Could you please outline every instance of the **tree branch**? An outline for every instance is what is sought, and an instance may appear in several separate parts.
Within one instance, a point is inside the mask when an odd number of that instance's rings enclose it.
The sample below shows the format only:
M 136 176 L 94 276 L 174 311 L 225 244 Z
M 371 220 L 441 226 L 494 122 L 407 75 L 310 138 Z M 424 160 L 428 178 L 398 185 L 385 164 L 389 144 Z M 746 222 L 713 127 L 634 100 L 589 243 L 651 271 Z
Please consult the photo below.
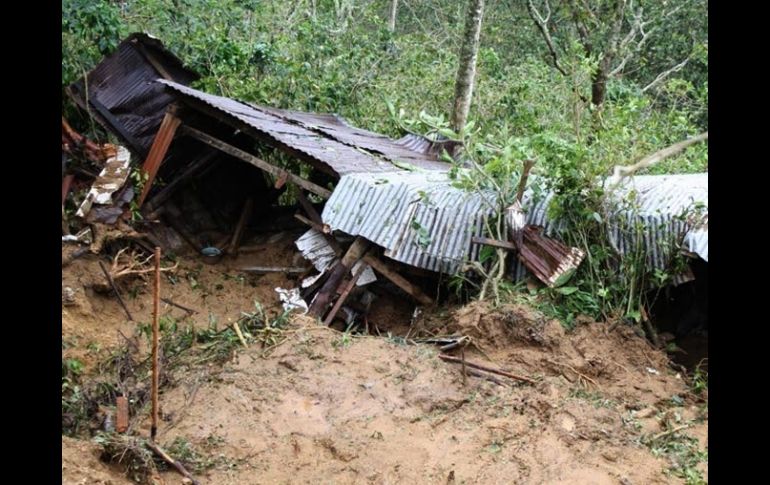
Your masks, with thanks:
M 641 169 L 646 168 L 674 155 L 678 154 L 691 145 L 708 139 L 708 131 L 701 134 L 690 139 L 679 142 L 656 152 L 644 158 L 635 164 L 628 166 L 615 166 L 614 172 L 609 181 L 611 187 L 616 185 L 625 177 L 631 175 Z
M 692 56 L 691 55 L 686 58 L 680 63 L 665 71 L 659 74 L 653 81 L 643 88 L 642 88 L 641 92 L 644 93 L 651 89 L 655 88 L 668 78 L 672 74 L 679 71 L 688 63 Z
M 561 67 L 558 61 L 558 56 L 552 39 L 548 30 L 547 24 L 550 19 L 551 11 L 548 0 L 545 0 L 545 6 L 547 10 L 546 16 L 544 18 L 535 8 L 532 0 L 527 0 L 527 8 L 531 18 L 535 23 L 542 35 L 548 48 L 553 61 L 554 66 L 562 75 L 567 76 L 567 72 Z

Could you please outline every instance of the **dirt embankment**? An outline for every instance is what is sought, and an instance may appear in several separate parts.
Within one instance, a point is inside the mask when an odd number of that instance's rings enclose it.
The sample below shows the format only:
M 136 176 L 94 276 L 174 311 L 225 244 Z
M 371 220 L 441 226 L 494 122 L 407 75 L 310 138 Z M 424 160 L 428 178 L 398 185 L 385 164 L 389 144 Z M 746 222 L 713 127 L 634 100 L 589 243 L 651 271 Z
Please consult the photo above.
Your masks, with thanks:
M 233 359 L 221 366 L 205 364 L 185 369 L 161 395 L 160 444 L 187 443 L 207 457 L 207 469 L 195 472 L 203 484 L 289 483 L 561 483 L 636 484 L 685 482 L 676 474 L 707 477 L 707 407 L 692 394 L 683 379 L 667 367 L 665 355 L 650 348 L 642 339 L 621 326 L 609 333 L 605 324 L 585 324 L 566 334 L 560 325 L 521 305 L 494 309 L 478 303 L 453 311 L 434 312 L 418 322 L 422 330 L 437 334 L 461 333 L 474 340 L 465 358 L 535 379 L 534 386 L 500 377 L 503 386 L 472 375 L 463 380 L 460 366 L 439 360 L 434 345 L 404 345 L 399 339 L 343 334 L 299 317 L 280 334 L 283 341 L 266 356 L 259 343 L 237 350 Z M 99 371 L 97 364 L 113 347 L 126 344 L 118 330 L 131 338 L 138 324 L 127 321 L 113 298 L 93 292 L 93 282 L 101 281 L 96 261 L 85 259 L 65 268 L 63 282 L 75 295 L 63 308 L 63 357 L 84 359 L 86 374 Z M 253 308 L 255 298 L 276 313 L 275 286 L 292 287 L 294 283 L 279 275 L 244 280 L 218 266 L 197 266 L 186 263 L 177 271 L 176 284 L 166 283 L 166 296 L 201 312 L 184 319 L 202 327 L 214 318 L 221 322 Z M 117 468 L 98 461 L 98 447 L 85 440 L 63 437 L 63 483 L 128 483 Z M 137 320 L 149 322 L 149 298 L 140 291 L 128 303 Z M 133 430 L 148 437 L 149 420 L 133 415 Z M 164 483 L 180 483 L 180 476 L 164 471 Z M 163 311 L 181 318 L 186 312 L 166 306 Z M 136 340 L 144 353 L 147 342 Z

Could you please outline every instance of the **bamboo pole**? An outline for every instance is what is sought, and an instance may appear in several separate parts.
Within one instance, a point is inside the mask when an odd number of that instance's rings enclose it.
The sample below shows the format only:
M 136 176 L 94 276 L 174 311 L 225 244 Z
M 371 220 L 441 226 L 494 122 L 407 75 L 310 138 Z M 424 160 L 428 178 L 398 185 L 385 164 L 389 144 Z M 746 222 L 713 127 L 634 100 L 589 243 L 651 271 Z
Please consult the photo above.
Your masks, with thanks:
M 152 418 L 151 437 L 154 441 L 157 432 L 158 422 L 158 399 L 159 377 L 159 304 L 160 282 L 160 265 L 161 251 L 159 247 L 155 247 L 155 280 L 153 300 L 153 320 L 152 333 L 153 337 L 152 344 Z

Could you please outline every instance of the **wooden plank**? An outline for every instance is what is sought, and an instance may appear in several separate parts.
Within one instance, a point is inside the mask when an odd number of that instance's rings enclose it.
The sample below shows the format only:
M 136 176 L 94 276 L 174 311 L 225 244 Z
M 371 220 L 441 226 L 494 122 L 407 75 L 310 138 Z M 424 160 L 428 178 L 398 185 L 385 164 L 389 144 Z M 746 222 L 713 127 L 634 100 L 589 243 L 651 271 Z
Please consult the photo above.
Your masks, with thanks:
M 135 39 L 132 41 L 134 45 L 140 52 L 145 58 L 162 77 L 167 80 L 172 81 L 176 81 L 173 77 L 162 65 L 155 57 L 151 52 L 149 52 L 143 44 Z
M 128 430 L 129 424 L 129 406 L 128 399 L 124 396 L 118 396 L 116 399 L 116 431 L 119 433 L 124 433 Z
M 329 226 L 325 224 L 320 224 L 313 221 L 305 217 L 300 214 L 295 214 L 294 217 L 298 220 L 318 231 L 326 235 L 330 234 L 331 230 Z
M 516 245 L 510 242 L 497 240 L 488 238 L 474 236 L 471 241 L 476 244 L 480 244 L 490 246 L 511 250 L 516 250 Z
M 274 186 L 275 189 L 281 189 L 286 184 L 288 176 L 285 174 L 276 179 Z
M 238 271 L 255 273 L 260 274 L 276 273 L 295 274 L 303 274 L 309 271 L 309 268 L 299 267 L 278 267 L 256 266 L 251 267 L 245 267 L 237 268 Z
M 245 230 L 245 227 L 251 215 L 254 203 L 253 198 L 249 197 L 245 203 L 231 240 L 229 247 L 230 254 L 237 256 L 243 234 Z
M 418 287 L 399 274 L 386 263 L 372 255 L 369 254 L 363 257 L 363 261 L 371 266 L 375 270 L 384 276 L 397 286 L 414 298 L 424 306 L 429 306 L 433 305 L 433 299 L 428 296 Z
M 312 204 L 302 190 L 298 190 L 297 197 L 298 201 L 311 220 L 321 225 L 323 222 L 321 217 L 315 209 Z
M 164 159 L 178 127 L 182 122 L 175 114 L 175 109 L 170 106 L 162 121 L 159 129 L 149 153 L 143 165 L 143 170 L 147 177 L 143 190 L 138 200 L 138 207 L 141 207 L 151 188 L 161 164 Z
M 370 244 L 365 238 L 357 237 L 353 242 L 341 260 L 338 260 L 332 268 L 329 277 L 319 291 L 310 306 L 309 311 L 311 315 L 322 317 L 328 306 L 345 276 L 356 262 L 364 255 Z
M 318 160 L 307 154 L 288 145 L 281 143 L 250 125 L 207 104 L 194 98 L 188 97 L 184 99 L 184 104 L 225 124 L 244 133 L 269 146 L 280 150 L 294 157 L 307 163 L 316 169 L 331 176 L 335 181 L 340 179 L 340 175 L 324 162 Z
M 341 308 L 350 293 L 355 286 L 356 282 L 367 267 L 365 264 L 361 264 L 357 271 L 353 275 L 353 276 L 345 287 L 332 309 L 327 316 L 323 323 L 325 326 L 329 326 L 338 312 Z
M 201 131 L 188 126 L 184 126 L 183 131 L 198 140 L 255 166 L 278 177 L 285 175 L 291 182 L 307 190 L 327 199 L 331 196 L 331 191 L 306 180 L 286 170 L 273 165 L 257 157 L 224 142 Z

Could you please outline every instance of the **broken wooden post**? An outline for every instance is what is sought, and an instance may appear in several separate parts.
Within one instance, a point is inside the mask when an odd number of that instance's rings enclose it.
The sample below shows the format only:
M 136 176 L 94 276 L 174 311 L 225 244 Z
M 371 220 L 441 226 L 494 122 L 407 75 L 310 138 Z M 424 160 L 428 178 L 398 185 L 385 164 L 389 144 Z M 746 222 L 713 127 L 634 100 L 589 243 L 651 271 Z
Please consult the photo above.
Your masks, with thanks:
M 129 424 L 129 406 L 128 399 L 124 396 L 118 396 L 116 400 L 116 431 L 119 433 L 124 433 L 127 431 Z
M 434 300 L 428 296 L 418 287 L 399 274 L 386 263 L 373 255 L 367 254 L 362 260 L 371 266 L 375 270 L 381 274 L 416 300 L 421 304 L 425 306 L 431 306 Z
M 142 169 L 147 176 L 142 192 L 137 202 L 137 206 L 141 207 L 150 190 L 161 164 L 165 157 L 169 147 L 181 122 L 181 120 L 175 116 L 176 108 L 172 104 L 168 109 L 162 121 L 159 129 L 144 163 Z
M 133 318 L 126 305 L 122 297 L 114 280 L 109 272 L 101 261 L 98 261 L 99 265 L 105 275 L 108 282 L 116 296 L 127 317 L 129 321 L 133 321 Z
M 342 306 L 358 280 L 367 267 L 367 264 L 361 264 L 357 271 L 354 274 L 342 292 L 324 321 L 324 326 L 329 326 L 333 322 L 334 318 Z
M 160 247 L 155 247 L 155 281 L 153 299 L 153 315 L 152 338 L 152 414 L 151 437 L 154 441 L 157 432 L 158 422 L 158 403 L 159 381 L 159 318 L 159 303 L 160 281 Z
M 232 256 L 237 256 L 240 245 L 245 229 L 245 227 L 251 215 L 254 203 L 253 198 L 249 197 L 245 203 L 231 240 L 228 251 Z
M 315 297 L 309 309 L 309 313 L 314 316 L 322 317 L 342 280 L 352 267 L 363 255 L 368 248 L 370 243 L 365 238 L 357 237 L 351 245 L 341 260 L 338 260 L 331 270 L 330 275 Z

